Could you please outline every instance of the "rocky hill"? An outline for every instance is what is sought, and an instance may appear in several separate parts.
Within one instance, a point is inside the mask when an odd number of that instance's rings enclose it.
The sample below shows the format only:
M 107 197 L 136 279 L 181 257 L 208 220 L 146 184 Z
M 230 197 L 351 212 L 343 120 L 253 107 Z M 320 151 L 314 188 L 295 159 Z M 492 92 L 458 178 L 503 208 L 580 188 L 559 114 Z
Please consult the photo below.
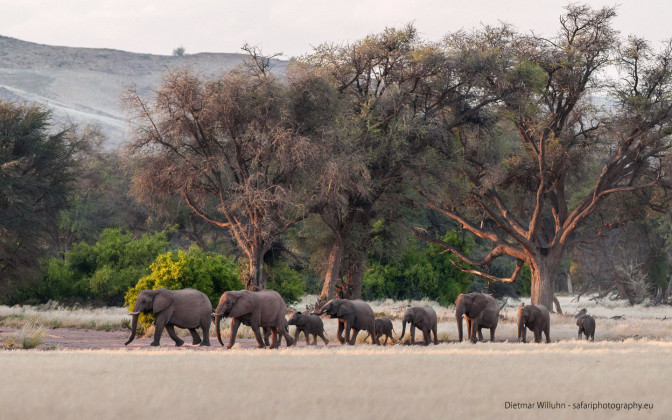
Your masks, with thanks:
M 132 53 L 109 49 L 76 48 L 42 45 L 0 36 L 0 99 L 41 103 L 53 110 L 56 122 L 72 121 L 81 124 L 91 123 L 97 125 L 107 137 L 107 145 L 111 147 L 127 141 L 129 134 L 126 115 L 121 106 L 121 95 L 127 88 L 134 86 L 145 95 L 151 95 L 168 69 L 175 67 L 190 66 L 208 76 L 216 75 L 241 63 L 244 54 L 201 53 L 179 57 Z M 284 74 L 287 65 L 285 61 L 274 60 L 272 64 L 274 70 Z

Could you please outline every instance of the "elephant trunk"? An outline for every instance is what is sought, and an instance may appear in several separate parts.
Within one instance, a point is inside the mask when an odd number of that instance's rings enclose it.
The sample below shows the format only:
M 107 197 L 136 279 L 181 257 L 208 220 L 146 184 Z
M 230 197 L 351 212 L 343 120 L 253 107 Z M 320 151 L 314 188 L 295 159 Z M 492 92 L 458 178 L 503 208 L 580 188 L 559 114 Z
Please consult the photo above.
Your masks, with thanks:
M 402 341 L 405 333 L 406 324 L 407 320 L 406 322 L 405 318 L 402 322 L 402 331 L 401 335 L 399 339 L 399 341 Z
M 220 321 L 222 316 L 218 313 L 215 313 L 215 326 L 218 340 L 222 346 L 224 346 L 221 335 L 220 325 Z
M 457 311 L 456 316 L 458 335 L 459 342 L 463 342 L 463 313 Z M 470 333 L 469 331 L 468 334 Z
M 518 339 L 519 343 L 521 341 L 525 342 L 526 336 L 525 325 L 523 321 L 521 319 L 518 323 Z
M 127 342 L 125 343 L 125 347 L 126 346 L 134 340 L 136 333 L 139 315 L 140 312 L 133 312 L 132 314 L 131 335 Z

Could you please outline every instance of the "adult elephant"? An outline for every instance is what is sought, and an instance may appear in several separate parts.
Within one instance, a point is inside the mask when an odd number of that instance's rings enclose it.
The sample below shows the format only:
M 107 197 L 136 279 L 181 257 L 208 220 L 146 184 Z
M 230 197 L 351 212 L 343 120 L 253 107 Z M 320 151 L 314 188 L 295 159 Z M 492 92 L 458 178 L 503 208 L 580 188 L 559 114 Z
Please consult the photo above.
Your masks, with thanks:
M 546 343 L 550 343 L 550 315 L 548 309 L 543 305 L 527 305 L 521 304 L 518 313 L 518 341 L 526 342 L 526 328 L 534 332 L 535 342 L 540 344 L 542 337 L 542 332 L 546 335 Z
M 278 333 L 286 339 L 287 346 L 291 346 L 294 342 L 288 332 L 288 323 L 285 317 L 288 308 L 281 296 L 273 290 L 264 290 L 255 292 L 244 290 L 239 291 L 227 291 L 221 297 L 215 312 L 215 325 L 218 339 L 221 345 L 224 345 L 221 337 L 220 322 L 222 317 L 232 317 L 231 334 L 227 348 L 232 348 L 235 343 L 237 332 L 241 323 L 251 327 L 258 343 L 258 348 L 265 348 L 266 344 L 260 332 L 260 328 L 270 328 L 273 334 L 270 348 L 279 348 Z
M 338 318 L 338 329 L 337 338 L 341 344 L 355 345 L 357 334 L 362 330 L 366 330 L 370 334 L 373 344 L 379 345 L 375 332 L 375 317 L 372 308 L 365 302 L 361 300 L 333 299 L 324 304 L 321 308 L 316 308 L 313 313 L 317 315 L 327 314 L 332 318 Z M 345 339 L 343 336 L 343 331 L 345 331 Z
M 482 334 L 481 329 L 486 328 L 490 329 L 490 341 L 494 342 L 496 329 L 498 324 L 500 309 L 497 302 L 492 296 L 482 293 L 475 292 L 467 294 L 460 294 L 455 302 L 456 308 L 456 317 L 459 341 L 463 342 L 463 327 L 462 318 L 464 317 L 466 321 L 468 338 L 474 343 L 482 339 Z
M 411 344 L 414 344 L 415 328 L 421 329 L 426 346 L 428 345 L 431 339 L 431 334 L 433 331 L 434 339 L 434 344 L 438 346 L 437 329 L 438 322 L 436 313 L 433 308 L 426 306 L 422 307 L 413 307 L 409 308 L 405 311 L 402 323 L 402 333 L 399 340 L 401 341 L 404 336 L 407 322 L 411 324 L 410 328 Z
M 181 346 L 185 342 L 176 335 L 174 327 L 188 329 L 191 333 L 194 345 L 210 346 L 209 333 L 211 322 L 212 305 L 206 294 L 194 289 L 171 290 L 164 288 L 152 290 L 144 290 L 140 292 L 133 309 L 132 316 L 131 336 L 125 344 L 131 343 L 135 339 L 139 313 L 152 313 L 156 316 L 154 339 L 150 346 L 159 346 L 161 336 L 164 327 L 177 346 Z M 195 328 L 201 328 L 203 335 L 202 341 Z

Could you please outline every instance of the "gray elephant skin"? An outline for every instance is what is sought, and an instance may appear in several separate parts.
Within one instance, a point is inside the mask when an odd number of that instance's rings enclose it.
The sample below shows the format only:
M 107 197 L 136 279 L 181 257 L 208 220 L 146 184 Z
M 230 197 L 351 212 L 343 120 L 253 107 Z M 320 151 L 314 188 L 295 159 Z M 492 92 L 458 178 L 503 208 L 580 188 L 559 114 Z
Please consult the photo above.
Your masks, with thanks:
M 579 327 L 578 332 L 578 339 L 581 339 L 584 334 L 587 340 L 594 341 L 594 336 L 596 324 L 595 319 L 591 316 L 587 314 L 587 310 L 584 308 L 574 317 L 577 319 L 576 324 Z
M 374 313 L 370 306 L 365 302 L 361 300 L 332 299 L 324 304 L 321 308 L 317 306 L 313 313 L 317 315 L 327 314 L 332 318 L 338 318 L 338 331 L 337 338 L 341 344 L 355 345 L 357 335 L 361 330 L 365 330 L 370 334 L 373 344 L 379 345 L 375 335 L 375 318 Z M 345 339 L 342 335 L 345 330 Z
M 381 336 L 385 335 L 385 339 L 382 345 L 387 346 L 388 337 L 392 342 L 393 345 L 395 342 L 393 335 L 393 326 L 392 321 L 388 318 L 379 318 L 375 320 L 375 327 L 376 337 L 380 343 Z
M 206 294 L 194 289 L 171 290 L 164 288 L 153 290 L 144 290 L 140 292 L 133 309 L 132 317 L 131 335 L 125 345 L 131 343 L 135 339 L 139 313 L 153 313 L 156 317 L 154 339 L 150 346 L 159 346 L 161 336 L 164 327 L 177 346 L 181 346 L 185 342 L 176 335 L 174 327 L 188 329 L 191 333 L 194 345 L 210 346 L 209 333 L 211 322 L 212 305 Z M 199 338 L 196 328 L 201 328 L 203 335 L 203 339 Z
M 497 301 L 492 296 L 482 293 L 460 294 L 456 300 L 456 317 L 459 342 L 463 341 L 463 328 L 462 317 L 466 320 L 468 338 L 474 343 L 483 339 L 481 329 L 487 327 L 490 331 L 490 341 L 494 343 L 495 337 L 495 331 L 497 327 L 499 318 L 499 307 Z
M 310 335 L 313 335 L 313 345 L 317 345 L 317 337 L 319 336 L 324 342 L 325 346 L 328 345 L 329 341 L 324 334 L 324 327 L 322 319 L 318 316 L 313 314 L 304 314 L 301 312 L 296 312 L 288 321 L 289 325 L 293 325 L 296 327 L 294 337 L 295 342 L 297 342 L 300 333 L 303 332 L 307 345 L 310 345 Z
M 258 348 L 265 348 L 266 344 L 260 332 L 260 328 L 269 328 L 272 332 L 272 342 L 270 348 L 275 348 L 279 347 L 278 333 L 284 337 L 289 347 L 295 342 L 289 335 L 287 321 L 285 317 L 287 310 L 286 304 L 282 298 L 277 292 L 270 290 L 264 290 L 255 292 L 244 290 L 238 291 L 227 291 L 221 297 L 214 315 L 217 335 L 220 345 L 224 345 L 221 337 L 220 322 L 223 317 L 232 317 L 231 334 L 227 348 L 232 348 L 235 343 L 237 332 L 241 323 L 251 327 L 258 344 Z
M 415 328 L 422 330 L 425 345 L 429 345 L 431 338 L 431 332 L 434 336 L 433 344 L 438 345 L 437 328 L 437 315 L 433 308 L 426 306 L 421 307 L 413 307 L 409 308 L 405 311 L 402 323 L 402 333 L 400 337 L 400 341 L 402 340 L 405 334 L 406 324 L 410 322 L 410 334 L 411 338 L 410 343 L 415 345 Z
M 527 305 L 521 304 L 518 313 L 518 341 L 526 342 L 526 330 L 528 329 L 534 332 L 535 343 L 540 343 L 542 338 L 542 331 L 545 335 L 546 339 L 546 343 L 550 343 L 550 315 L 548 309 L 543 305 Z

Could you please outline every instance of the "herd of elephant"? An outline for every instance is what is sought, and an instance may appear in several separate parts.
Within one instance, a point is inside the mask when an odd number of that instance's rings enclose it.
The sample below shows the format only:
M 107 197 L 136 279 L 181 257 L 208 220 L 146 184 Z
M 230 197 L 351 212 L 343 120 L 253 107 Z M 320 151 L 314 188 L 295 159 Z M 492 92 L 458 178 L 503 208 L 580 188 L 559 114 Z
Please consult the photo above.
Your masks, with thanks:
M 289 320 L 286 319 L 287 305 L 276 291 L 268 290 L 254 292 L 245 290 L 224 292 L 214 313 L 208 295 L 193 289 L 171 290 L 170 289 L 142 290 L 137 298 L 132 314 L 131 336 L 125 344 L 131 343 L 135 338 L 139 313 L 153 313 L 155 317 L 155 333 L 151 346 L 158 346 L 164 328 L 178 347 L 185 342 L 175 334 L 175 327 L 190 330 L 194 345 L 210 346 L 209 331 L 213 319 L 219 343 L 223 346 L 220 324 L 222 318 L 231 318 L 231 331 L 227 349 L 233 347 L 240 324 L 251 327 L 259 348 L 278 348 L 283 336 L 288 346 L 294 345 L 302 331 L 308 345 L 312 334 L 314 346 L 319 336 L 327 346 L 329 340 L 325 337 L 323 322 L 320 316 L 324 314 L 339 320 L 337 338 L 341 344 L 354 345 L 359 331 L 367 331 L 373 344 L 380 345 L 380 338 L 385 335 L 384 346 L 390 338 L 394 342 L 392 322 L 387 318 L 376 319 L 373 310 L 366 302 L 359 300 L 334 299 L 316 307 L 311 314 L 294 313 Z M 462 318 L 466 320 L 468 339 L 474 343 L 483 339 L 481 329 L 490 329 L 490 341 L 494 341 L 501 308 L 492 296 L 481 293 L 459 294 L 456 303 L 456 313 L 459 341 L 463 341 Z M 415 345 L 415 328 L 423 332 L 424 344 L 438 344 L 436 311 L 428 306 L 407 308 L 402 319 L 401 341 L 405 335 L 406 325 L 410 323 L 410 343 Z M 550 342 L 550 317 L 548 309 L 541 305 L 521 305 L 518 311 L 518 341 L 526 342 L 526 333 L 528 329 L 534 333 L 535 342 L 541 342 L 543 332 L 547 343 Z M 594 340 L 595 320 L 583 310 L 576 315 L 579 339 L 584 334 L 588 340 Z M 296 325 L 294 337 L 289 336 L 289 325 Z M 198 334 L 198 328 L 202 329 L 203 339 Z

